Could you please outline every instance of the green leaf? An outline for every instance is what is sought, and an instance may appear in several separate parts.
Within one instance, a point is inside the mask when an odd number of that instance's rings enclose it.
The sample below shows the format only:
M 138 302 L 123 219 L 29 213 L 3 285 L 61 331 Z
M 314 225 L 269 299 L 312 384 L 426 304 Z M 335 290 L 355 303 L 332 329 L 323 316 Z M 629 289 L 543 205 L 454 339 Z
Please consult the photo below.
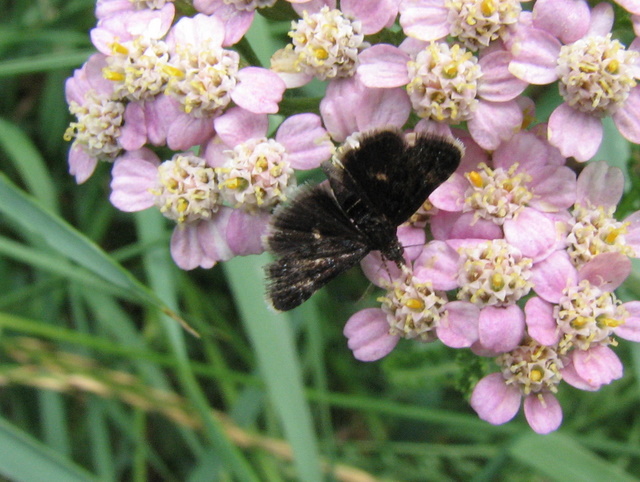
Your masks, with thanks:
M 270 310 L 264 300 L 263 275 L 263 265 L 269 260 L 266 255 L 260 256 L 239 256 L 225 263 L 224 267 L 241 317 L 257 356 L 257 364 L 266 383 L 269 397 L 282 423 L 288 442 L 293 448 L 297 473 L 296 480 L 307 481 L 321 481 L 322 477 L 319 464 L 319 454 L 309 407 L 303 393 L 303 383 L 299 359 L 296 353 L 293 335 L 288 317 Z
M 630 482 L 639 480 L 624 472 L 618 467 L 609 463 L 584 447 L 568 436 L 561 434 L 539 435 L 531 433 L 519 438 L 509 449 L 509 454 L 521 463 L 534 469 L 540 474 L 555 480 L 563 482 L 569 481 L 594 482 Z
M 90 50 L 76 51 L 58 53 L 49 53 L 41 55 L 13 60 L 8 60 L 0 62 L 0 78 L 25 74 L 78 67 L 84 63 L 95 51 Z
M 34 199 L 15 186 L 4 174 L 0 173 L 0 211 L 13 221 L 19 228 L 27 234 L 34 234 L 40 236 L 54 250 L 84 267 L 99 277 L 120 288 L 128 291 L 140 302 L 157 307 L 174 318 L 179 318 L 144 285 L 136 279 L 103 251 L 98 246 L 56 215 L 48 211 Z
M 67 482 L 97 480 L 93 475 L 43 444 L 36 439 L 7 422 L 4 418 L 0 418 L 0 464 L 0 473 L 8 479 L 16 481 L 31 481 L 40 480 L 63 481 Z
M 58 204 L 57 193 L 43 159 L 41 155 L 32 142 L 21 129 L 4 119 L 0 119 L 0 145 L 16 167 L 29 191 L 45 206 L 50 210 L 56 212 L 58 211 Z

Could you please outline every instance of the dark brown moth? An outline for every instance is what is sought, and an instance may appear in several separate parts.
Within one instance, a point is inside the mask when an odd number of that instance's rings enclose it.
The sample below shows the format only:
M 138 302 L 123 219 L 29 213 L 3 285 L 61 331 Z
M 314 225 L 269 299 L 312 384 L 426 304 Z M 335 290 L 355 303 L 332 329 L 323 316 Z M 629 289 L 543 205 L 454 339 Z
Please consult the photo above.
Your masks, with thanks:
M 384 259 L 391 261 L 400 267 L 404 264 L 403 251 L 396 234 L 397 227 L 414 214 L 432 192 L 450 176 L 458 166 L 464 151 L 462 144 L 457 140 L 424 133 L 417 133 L 406 138 L 400 130 L 386 129 L 363 135 L 356 147 L 344 146 L 334 162 L 327 161 L 321 165 L 329 181 L 316 185 L 302 185 L 287 205 L 279 206 L 273 214 L 265 241 L 267 249 L 277 258 L 266 267 L 267 296 L 275 310 L 286 311 L 298 306 L 329 281 L 358 263 L 371 251 L 380 251 Z

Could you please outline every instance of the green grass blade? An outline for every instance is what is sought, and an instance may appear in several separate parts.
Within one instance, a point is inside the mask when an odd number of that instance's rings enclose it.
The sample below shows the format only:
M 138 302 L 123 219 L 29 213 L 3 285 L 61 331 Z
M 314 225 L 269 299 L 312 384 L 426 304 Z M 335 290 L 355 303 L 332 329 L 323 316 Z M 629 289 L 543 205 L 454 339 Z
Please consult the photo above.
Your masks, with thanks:
M 59 253 L 79 264 L 98 276 L 118 287 L 131 292 L 139 301 L 153 305 L 163 310 L 170 311 L 151 291 L 117 263 L 94 243 L 67 223 L 62 219 L 48 211 L 33 198 L 15 186 L 5 175 L 0 173 L 0 210 L 27 234 L 34 234 L 43 238 L 47 244 Z
M 322 481 L 320 469 L 317 442 L 308 405 L 303 394 L 303 383 L 299 360 L 295 350 L 294 338 L 286 316 L 271 311 L 264 300 L 263 267 L 268 258 L 264 256 L 237 257 L 223 264 L 239 311 L 257 356 L 257 364 L 266 383 L 269 397 L 282 423 L 287 439 L 294 451 L 297 480 L 306 481 Z
M 21 176 L 29 191 L 45 206 L 53 212 L 58 212 L 58 202 L 57 193 L 44 161 L 41 155 L 32 142 L 20 128 L 4 119 L 0 119 L 0 146 L 11 160 Z
M 185 335 L 169 318 L 165 316 L 160 318 L 171 350 L 176 359 L 175 369 L 185 396 L 189 399 L 193 406 L 199 413 L 209 440 L 219 456 L 234 473 L 238 479 L 249 482 L 258 480 L 257 476 L 243 454 L 231 441 L 225 433 L 219 421 L 212 415 L 209 403 L 195 375 L 186 350 Z M 149 252 L 145 255 L 145 267 L 153 286 L 163 299 L 167 298 L 169 306 L 176 306 L 178 302 L 175 283 L 173 281 L 176 269 L 166 249 L 157 249 Z M 143 212 L 136 215 L 137 228 L 142 241 L 150 241 L 158 237 L 163 230 L 164 222 L 160 215 L 156 212 Z
M 530 467 L 540 474 L 557 481 L 606 482 L 630 482 L 640 480 L 623 472 L 619 467 L 607 462 L 569 437 L 558 433 L 543 436 L 530 433 L 519 438 L 509 449 L 510 455 L 521 463 Z
M 94 476 L 40 442 L 36 439 L 7 422 L 4 418 L 0 418 L 0 464 L 0 474 L 11 480 L 20 481 L 52 480 L 70 482 L 96 480 Z
M 73 51 L 58 53 L 50 53 L 24 58 L 0 62 L 0 78 L 25 74 L 78 67 L 88 59 L 96 51 L 88 50 Z

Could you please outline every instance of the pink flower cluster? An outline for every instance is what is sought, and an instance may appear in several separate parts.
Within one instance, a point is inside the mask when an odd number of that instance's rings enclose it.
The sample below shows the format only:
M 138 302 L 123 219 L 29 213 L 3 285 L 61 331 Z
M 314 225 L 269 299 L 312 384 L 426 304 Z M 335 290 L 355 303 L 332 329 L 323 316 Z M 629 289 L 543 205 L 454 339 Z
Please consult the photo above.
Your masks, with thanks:
M 441 342 L 450 347 L 470 349 L 479 356 L 494 358 L 500 370 L 479 380 L 470 402 L 481 418 L 497 425 L 514 418 L 523 399 L 525 418 L 536 432 L 547 433 L 559 427 L 563 414 L 555 395 L 562 381 L 583 390 L 595 390 L 622 376 L 622 365 L 612 349 L 618 337 L 640 342 L 640 302 L 621 303 L 613 292 L 631 273 L 631 257 L 640 257 L 640 212 L 619 221 L 613 216 L 624 189 L 623 173 L 601 161 L 588 163 L 577 177 L 566 158 L 581 162 L 594 158 L 603 138 L 602 118 L 611 117 L 623 137 L 640 144 L 640 41 L 625 46 L 611 35 L 614 19 L 612 5 L 603 3 L 590 8 L 585 0 L 537 0 L 528 12 L 520 0 L 342 0 L 338 9 L 336 0 L 289 0 L 299 17 L 291 20 L 290 43 L 272 54 L 270 69 L 248 65 L 234 46 L 243 39 L 257 13 L 274 6 L 275 0 L 193 0 L 196 16 L 179 16 L 172 0 L 98 0 L 91 38 L 98 51 L 66 83 L 66 97 L 74 119 L 64 136 L 72 142 L 68 168 L 79 184 L 91 177 L 99 160 L 112 163 L 111 203 L 127 213 L 154 207 L 175 223 L 170 253 L 182 269 L 211 268 L 216 262 L 264 251 L 262 238 L 274 207 L 287 200 L 296 187 L 296 171 L 317 168 L 341 144 L 364 132 L 385 127 L 429 132 L 460 138 L 467 150 L 459 168 L 398 232 L 409 268 L 401 270 L 372 253 L 361 263 L 366 276 L 385 293 L 379 297 L 380 306 L 360 311 L 351 317 L 343 330 L 356 359 L 374 362 L 390 353 L 401 338 Z M 269 137 L 269 114 L 277 114 L 287 90 L 304 86 L 313 79 L 326 82 L 326 91 L 318 107 L 320 115 L 300 111 L 282 120 L 274 135 Z M 535 124 L 535 105 L 523 94 L 529 86 L 555 83 L 563 100 L 546 122 Z M 640 31 L 640 1 L 617 2 L 631 13 L 635 31 Z

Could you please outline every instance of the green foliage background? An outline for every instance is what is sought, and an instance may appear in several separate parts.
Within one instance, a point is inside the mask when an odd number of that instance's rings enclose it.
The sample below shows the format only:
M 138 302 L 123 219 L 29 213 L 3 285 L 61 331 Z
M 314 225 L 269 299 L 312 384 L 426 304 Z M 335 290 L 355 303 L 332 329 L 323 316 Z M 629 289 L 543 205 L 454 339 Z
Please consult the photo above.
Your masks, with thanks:
M 109 166 L 103 163 L 88 182 L 78 187 L 67 173 L 67 144 L 61 138 L 70 119 L 64 98 L 64 80 L 94 52 L 87 33 L 95 22 L 92 0 L 41 0 L 16 2 L 0 1 L 0 374 L 0 476 L 12 480 L 166 480 L 170 481 L 255 480 L 558 481 L 637 481 L 640 458 L 640 347 L 622 340 L 616 350 L 626 366 L 624 378 L 592 394 L 562 385 L 560 396 L 566 418 L 560 431 L 540 437 L 531 431 L 521 415 L 507 425 L 495 427 L 479 420 L 467 403 L 469 388 L 492 364 L 436 344 L 422 345 L 405 342 L 381 363 L 365 364 L 354 360 L 341 333 L 345 320 L 358 309 L 375 305 L 375 295 L 357 270 L 347 273 L 300 308 L 284 315 L 270 312 L 263 301 L 262 256 L 238 258 L 207 271 L 180 272 L 171 261 L 167 247 L 172 226 L 156 211 L 127 215 L 109 205 Z M 621 217 L 639 208 L 638 153 L 609 125 L 598 159 L 607 159 L 627 172 L 630 187 L 617 214 Z M 281 44 L 290 22 L 257 17 L 246 42 L 238 46 L 246 58 L 266 60 Z M 322 85 L 313 84 L 300 96 L 282 104 L 286 114 L 306 105 L 312 111 L 322 93 Z M 534 92 L 542 121 L 559 99 L 540 88 Z M 640 299 L 637 270 L 618 293 L 623 300 Z M 181 319 L 200 333 L 199 339 L 182 329 Z

